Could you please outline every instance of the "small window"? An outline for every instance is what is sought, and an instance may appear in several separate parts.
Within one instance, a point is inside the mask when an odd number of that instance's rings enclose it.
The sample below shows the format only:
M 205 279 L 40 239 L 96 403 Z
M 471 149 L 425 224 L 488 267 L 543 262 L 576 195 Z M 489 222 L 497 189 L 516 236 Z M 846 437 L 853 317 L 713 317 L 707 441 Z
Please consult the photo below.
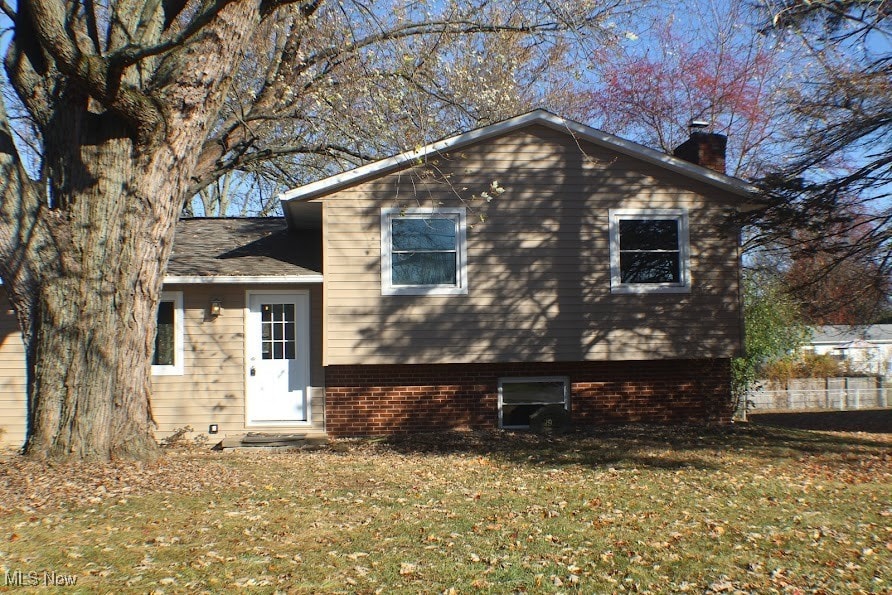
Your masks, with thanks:
M 183 309 L 182 292 L 163 292 L 159 303 L 157 313 L 157 326 L 155 340 L 155 348 L 152 363 L 152 375 L 183 375 L 183 369 Z
M 689 292 L 690 286 L 687 213 L 680 209 L 661 209 L 657 210 L 610 210 L 611 291 L 623 293 L 664 292 Z
M 291 360 L 296 359 L 296 326 L 295 305 L 291 302 L 281 304 L 261 304 L 261 351 L 262 359 Z
M 444 208 L 440 209 L 382 209 L 382 254 L 381 261 L 382 283 L 382 294 L 387 295 L 467 294 L 466 269 L 466 245 L 465 212 L 464 208 Z
M 507 428 L 528 428 L 532 416 L 545 407 L 558 405 L 566 409 L 568 402 L 568 379 L 564 377 L 519 377 L 499 379 L 499 407 L 500 427 Z

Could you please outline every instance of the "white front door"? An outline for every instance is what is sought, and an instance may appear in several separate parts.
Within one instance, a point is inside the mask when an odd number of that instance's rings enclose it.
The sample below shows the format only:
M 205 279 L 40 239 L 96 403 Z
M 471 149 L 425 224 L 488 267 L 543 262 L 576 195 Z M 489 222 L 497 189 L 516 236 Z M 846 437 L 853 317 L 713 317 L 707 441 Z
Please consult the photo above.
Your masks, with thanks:
M 308 421 L 307 387 L 309 380 L 309 298 L 308 292 L 248 292 L 248 307 L 246 329 L 246 405 L 247 423 L 257 425 L 285 425 Z

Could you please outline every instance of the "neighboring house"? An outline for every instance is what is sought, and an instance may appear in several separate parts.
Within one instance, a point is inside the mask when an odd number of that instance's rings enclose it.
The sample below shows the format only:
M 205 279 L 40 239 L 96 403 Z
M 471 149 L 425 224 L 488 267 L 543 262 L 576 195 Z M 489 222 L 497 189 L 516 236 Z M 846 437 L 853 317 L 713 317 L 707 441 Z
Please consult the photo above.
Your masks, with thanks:
M 726 422 L 730 415 L 730 359 L 741 350 L 737 212 L 755 207 L 754 188 L 724 173 L 724 136 L 696 132 L 672 157 L 540 110 L 463 134 L 287 192 L 281 197 L 285 219 L 187 219 L 179 224 L 158 317 L 152 408 L 161 437 L 184 425 L 220 436 L 255 431 L 342 435 L 367 435 L 461 427 L 526 427 L 544 406 L 566 410 L 575 425 L 628 421 L 667 422 Z M 24 426 L 24 367 L 20 337 L 8 306 L 0 304 L 0 422 L 6 442 L 21 442 Z
M 810 342 L 804 349 L 819 354 L 829 354 L 853 372 L 886 376 L 892 368 L 892 325 L 886 324 L 877 325 L 830 325 L 813 327 Z

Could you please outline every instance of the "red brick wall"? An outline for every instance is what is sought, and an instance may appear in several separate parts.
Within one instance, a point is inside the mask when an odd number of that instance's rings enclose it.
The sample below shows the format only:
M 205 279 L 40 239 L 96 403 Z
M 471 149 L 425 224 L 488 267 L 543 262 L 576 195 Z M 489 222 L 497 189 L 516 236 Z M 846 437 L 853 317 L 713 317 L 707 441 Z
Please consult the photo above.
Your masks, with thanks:
M 326 431 L 333 436 L 389 434 L 463 427 L 484 428 L 498 426 L 498 378 L 503 377 L 532 376 L 565 376 L 570 378 L 570 410 L 574 425 L 626 422 L 660 422 L 727 423 L 730 419 L 730 363 L 728 359 L 699 360 L 477 364 L 326 366 Z

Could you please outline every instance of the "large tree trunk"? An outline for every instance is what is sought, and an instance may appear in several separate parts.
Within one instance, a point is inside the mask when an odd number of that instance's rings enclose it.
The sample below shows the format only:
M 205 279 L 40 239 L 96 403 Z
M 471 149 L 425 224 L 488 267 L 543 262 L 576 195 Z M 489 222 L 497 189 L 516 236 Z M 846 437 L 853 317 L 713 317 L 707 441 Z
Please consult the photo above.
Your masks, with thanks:
M 150 409 L 150 379 L 157 307 L 162 274 L 176 219 L 176 211 L 147 213 L 146 203 L 126 193 L 116 201 L 95 202 L 92 208 L 111 207 L 115 212 L 91 220 L 83 229 L 53 228 L 55 245 L 68 242 L 56 261 L 43 264 L 27 307 L 29 331 L 25 336 L 28 365 L 29 418 L 26 453 L 35 457 L 105 459 L 113 457 L 152 458 L 157 451 Z M 122 167 L 110 173 L 122 175 Z M 167 184 L 157 183 L 160 190 Z
M 35 116 L 42 133 L 45 179 L 40 183 L 29 181 L 13 146 L 4 109 L 0 109 L 0 270 L 24 334 L 28 375 L 28 435 L 24 451 L 32 457 L 92 459 L 151 458 L 158 453 L 151 414 L 151 364 L 156 326 L 156 311 L 177 220 L 196 168 L 197 157 L 221 106 L 246 43 L 261 18 L 261 0 L 215 3 L 199 34 L 165 52 L 163 61 L 150 56 L 122 73 L 102 55 L 83 57 L 63 30 L 54 28 L 53 3 L 30 0 L 21 4 L 35 12 L 33 21 L 20 21 L 6 65 L 20 96 Z M 114 31 L 109 44 L 126 48 L 133 36 L 147 35 L 149 21 L 162 30 L 162 3 L 148 3 L 155 14 L 122 9 L 118 16 L 137 19 L 120 27 L 131 31 L 117 43 Z M 45 45 L 39 50 L 27 47 L 37 36 Z M 57 62 L 48 66 L 44 59 L 51 55 Z
M 156 326 L 156 311 L 183 193 L 194 160 L 163 147 L 142 158 L 133 156 L 132 142 L 113 123 L 104 127 L 102 137 L 96 137 L 97 128 L 90 129 L 92 143 L 74 144 L 76 155 L 65 155 L 64 162 L 78 165 L 64 170 L 64 192 L 58 192 L 54 199 L 64 205 L 64 217 L 48 216 L 35 227 L 33 243 L 46 246 L 40 262 L 30 262 L 30 290 L 23 299 L 11 298 L 23 325 L 28 363 L 29 419 L 25 454 L 41 458 L 150 458 L 157 453 L 150 408 L 151 366 Z M 60 125 L 61 137 L 72 133 Z M 202 142 L 197 133 L 192 146 Z
M 33 333 L 27 344 L 28 363 L 29 419 L 26 453 L 39 457 L 91 459 L 112 457 L 151 458 L 157 450 L 149 407 L 151 351 L 155 302 L 150 293 L 134 287 L 122 279 L 114 280 L 121 270 L 93 254 L 87 266 L 95 270 L 107 268 L 109 278 L 87 283 L 75 278 L 62 278 L 41 288 L 38 300 L 31 313 Z

